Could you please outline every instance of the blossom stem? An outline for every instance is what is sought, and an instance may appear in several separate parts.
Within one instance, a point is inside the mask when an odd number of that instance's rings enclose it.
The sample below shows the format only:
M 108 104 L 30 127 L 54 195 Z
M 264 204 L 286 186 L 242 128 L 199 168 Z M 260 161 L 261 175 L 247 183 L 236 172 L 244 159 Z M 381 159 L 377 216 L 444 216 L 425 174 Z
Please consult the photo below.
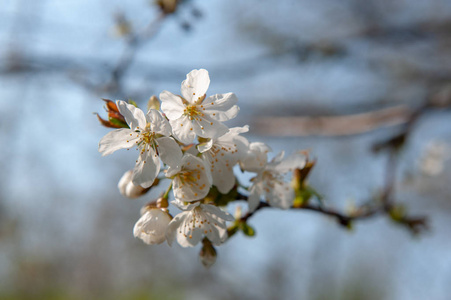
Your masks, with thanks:
M 169 197 L 169 193 L 172 189 L 172 180 L 171 182 L 167 189 L 162 197 L 163 199 L 167 200 Z

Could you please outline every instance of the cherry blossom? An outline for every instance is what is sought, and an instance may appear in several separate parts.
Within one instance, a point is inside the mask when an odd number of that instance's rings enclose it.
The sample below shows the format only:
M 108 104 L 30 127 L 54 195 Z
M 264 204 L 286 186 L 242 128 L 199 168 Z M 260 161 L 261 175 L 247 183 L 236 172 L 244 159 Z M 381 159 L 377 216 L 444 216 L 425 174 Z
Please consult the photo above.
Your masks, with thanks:
M 125 197 L 130 198 L 132 199 L 137 198 L 145 194 L 149 189 L 150 188 L 144 188 L 138 185 L 133 184 L 132 180 L 133 174 L 133 170 L 130 170 L 125 173 L 124 174 L 119 181 L 118 186 L 118 188 L 121 194 Z
M 147 244 L 159 244 L 163 243 L 166 239 L 166 231 L 170 222 L 172 218 L 167 211 L 162 209 L 157 208 L 153 208 L 145 211 L 144 213 L 134 226 L 133 231 L 134 236 L 139 238 Z
M 248 202 L 250 211 L 254 211 L 257 207 L 262 196 L 272 206 L 287 209 L 291 207 L 295 196 L 294 191 L 289 182 L 285 181 L 284 174 L 291 172 L 295 169 L 304 167 L 306 162 L 306 158 L 304 154 L 298 153 L 292 155 L 283 160 L 284 153 L 283 151 L 271 161 L 266 164 L 258 171 L 257 176 L 250 180 L 253 182 L 249 189 L 249 193 Z
M 240 161 L 240 166 L 243 171 L 255 172 L 259 171 L 266 166 L 268 157 L 268 153 L 272 151 L 270 147 L 263 143 L 259 142 L 253 142 L 248 145 L 247 153 L 245 155 Z
M 192 142 L 196 135 L 206 138 L 216 138 L 226 133 L 229 129 L 221 122 L 229 120 L 235 117 L 239 110 L 236 97 L 233 93 L 217 94 L 212 96 L 206 97 L 206 93 L 210 83 L 210 79 L 208 73 L 205 69 L 191 71 L 181 85 L 181 96 L 172 93 L 168 91 L 163 91 L 160 95 L 161 103 L 161 108 L 168 118 L 173 130 L 174 137 L 183 143 L 188 144 Z
M 202 154 L 201 156 L 208 166 L 212 175 L 213 183 L 221 193 L 226 194 L 232 189 L 235 184 L 235 177 L 233 172 L 233 168 L 241 157 L 242 158 L 246 154 L 248 141 L 243 137 L 238 134 L 246 132 L 249 130 L 248 126 L 238 127 L 229 129 L 227 133 L 220 137 L 215 139 L 211 139 L 207 142 L 198 145 L 198 149 Z
M 187 153 L 185 153 L 182 159 L 181 165 L 178 167 L 169 167 L 166 174 L 166 177 L 172 178 L 172 186 L 175 198 L 185 202 L 192 202 L 204 198 L 208 193 L 212 184 L 211 174 L 206 168 L 203 161 L 199 158 Z
M 227 230 L 226 221 L 232 221 L 235 219 L 228 213 L 223 211 L 218 207 L 213 205 L 196 202 L 185 206 L 177 201 L 171 202 L 183 211 L 174 217 L 174 219 L 169 223 L 166 235 L 168 243 L 170 246 L 176 238 L 181 247 L 193 247 L 199 243 L 203 236 L 207 237 L 213 245 L 220 245 L 227 239 Z
M 132 177 L 133 184 L 140 185 L 145 188 L 150 187 L 160 171 L 160 157 L 162 161 L 170 166 L 175 166 L 179 165 L 182 155 L 180 148 L 174 139 L 170 137 L 171 133 L 171 128 L 168 122 L 158 110 L 150 109 L 145 116 L 143 111 L 136 107 L 123 101 L 119 100 L 117 104 L 119 111 L 124 117 L 130 129 L 124 128 L 114 130 L 105 135 L 101 140 L 99 144 L 99 151 L 103 156 L 108 155 L 120 149 L 129 149 L 135 146 L 140 150 L 140 154 L 136 162 Z

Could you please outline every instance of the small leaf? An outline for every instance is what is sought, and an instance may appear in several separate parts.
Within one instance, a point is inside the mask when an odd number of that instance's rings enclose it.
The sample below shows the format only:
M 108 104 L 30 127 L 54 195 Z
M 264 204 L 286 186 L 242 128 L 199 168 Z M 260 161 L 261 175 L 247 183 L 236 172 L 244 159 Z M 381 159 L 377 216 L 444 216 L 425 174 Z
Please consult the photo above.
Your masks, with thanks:
M 121 120 L 115 118 L 111 118 L 110 116 L 109 121 L 109 122 L 115 126 L 117 127 L 115 128 L 128 128 L 130 127 L 126 123 Z
M 238 232 L 239 228 L 237 224 L 235 224 L 233 225 L 227 229 L 228 237 L 229 238 L 231 237 Z
M 401 204 L 397 204 L 390 209 L 389 214 L 392 220 L 396 221 L 398 222 L 403 220 L 406 214 L 406 208 L 405 206 Z
M 136 102 L 134 100 L 130 99 L 129 98 L 128 103 L 138 108 L 138 106 Z
M 241 229 L 245 235 L 251 237 L 255 236 L 255 231 L 251 226 L 244 222 L 240 222 L 242 223 L 240 225 Z

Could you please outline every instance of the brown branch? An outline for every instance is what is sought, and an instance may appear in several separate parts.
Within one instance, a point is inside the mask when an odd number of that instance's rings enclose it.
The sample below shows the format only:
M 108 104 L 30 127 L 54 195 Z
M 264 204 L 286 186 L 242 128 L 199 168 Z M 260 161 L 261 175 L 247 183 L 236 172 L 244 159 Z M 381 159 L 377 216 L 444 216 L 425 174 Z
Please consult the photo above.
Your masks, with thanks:
M 272 136 L 305 136 L 312 135 L 333 136 L 352 135 L 359 134 L 374 130 L 381 127 L 387 127 L 402 124 L 407 122 L 411 114 L 407 106 L 397 106 L 364 113 L 340 116 L 325 116 L 313 117 L 307 116 L 299 117 L 295 116 L 291 117 L 273 117 L 269 116 L 265 117 L 260 116 L 251 122 L 255 125 L 251 127 L 256 128 L 258 134 L 262 134 Z

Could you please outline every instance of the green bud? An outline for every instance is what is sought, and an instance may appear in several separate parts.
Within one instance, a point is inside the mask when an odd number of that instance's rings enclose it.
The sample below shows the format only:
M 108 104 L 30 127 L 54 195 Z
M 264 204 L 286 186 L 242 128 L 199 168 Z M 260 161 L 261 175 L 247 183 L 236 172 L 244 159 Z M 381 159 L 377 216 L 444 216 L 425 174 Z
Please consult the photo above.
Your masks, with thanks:
M 241 222 L 240 224 L 240 228 L 246 236 L 252 237 L 255 236 L 255 231 L 251 226 L 244 222 Z

